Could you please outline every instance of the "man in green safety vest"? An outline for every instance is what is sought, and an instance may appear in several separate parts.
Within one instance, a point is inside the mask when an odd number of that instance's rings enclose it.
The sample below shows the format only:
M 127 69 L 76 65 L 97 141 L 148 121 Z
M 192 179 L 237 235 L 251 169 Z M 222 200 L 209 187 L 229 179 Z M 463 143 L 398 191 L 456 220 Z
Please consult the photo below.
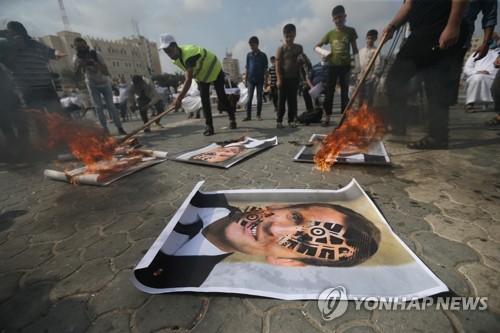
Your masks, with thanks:
M 211 109 L 210 94 L 210 84 L 214 85 L 218 99 L 222 104 L 223 110 L 227 110 L 230 121 L 229 128 L 236 129 L 237 125 L 235 119 L 235 111 L 229 102 L 225 92 L 224 86 L 225 78 L 221 63 L 213 53 L 200 46 L 192 45 L 183 45 L 179 46 L 171 34 L 165 33 L 160 36 L 160 45 L 159 49 L 164 51 L 173 61 L 173 63 L 185 72 L 185 80 L 182 89 L 176 99 L 174 105 L 176 109 L 181 108 L 183 99 L 189 90 L 193 78 L 198 84 L 206 124 L 206 128 L 203 133 L 206 137 L 215 134 Z

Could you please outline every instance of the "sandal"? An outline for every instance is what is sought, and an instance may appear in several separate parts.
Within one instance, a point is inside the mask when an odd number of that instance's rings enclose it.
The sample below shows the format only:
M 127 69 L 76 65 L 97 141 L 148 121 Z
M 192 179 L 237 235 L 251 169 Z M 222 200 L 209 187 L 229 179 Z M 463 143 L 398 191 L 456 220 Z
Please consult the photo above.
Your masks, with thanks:
M 444 150 L 448 149 L 448 142 L 447 140 L 443 141 L 438 141 L 433 138 L 429 136 L 427 136 L 422 139 L 417 141 L 411 142 L 407 144 L 407 148 L 411 149 L 422 150 Z
M 465 112 L 469 113 L 473 113 L 478 112 L 475 109 L 474 105 L 470 104 L 467 104 L 465 108 Z
M 210 136 L 215 134 L 213 126 L 207 126 L 204 132 L 203 133 L 204 136 Z
M 485 122 L 485 125 L 490 126 L 496 126 L 500 125 L 500 115 L 498 115 L 493 118 Z

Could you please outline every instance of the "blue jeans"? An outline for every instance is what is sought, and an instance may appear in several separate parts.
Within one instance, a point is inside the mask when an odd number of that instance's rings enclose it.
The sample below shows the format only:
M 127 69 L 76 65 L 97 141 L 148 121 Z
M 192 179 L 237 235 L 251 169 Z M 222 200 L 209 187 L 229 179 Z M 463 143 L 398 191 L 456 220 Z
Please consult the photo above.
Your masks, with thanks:
M 101 95 L 104 99 L 107 108 L 111 115 L 113 119 L 114 124 L 118 130 L 122 125 L 121 120 L 118 111 L 114 105 L 113 100 L 113 95 L 111 87 L 109 84 L 101 85 L 92 85 L 88 84 L 87 86 L 89 91 L 95 108 L 98 116 L 99 121 L 102 127 L 107 130 L 107 126 L 106 117 L 103 111 L 103 105 Z
M 252 82 L 248 81 L 248 91 L 247 112 L 247 118 L 251 118 L 251 116 L 252 102 L 255 88 L 257 88 L 257 116 L 259 117 L 261 116 L 263 97 L 263 82 L 257 83 Z

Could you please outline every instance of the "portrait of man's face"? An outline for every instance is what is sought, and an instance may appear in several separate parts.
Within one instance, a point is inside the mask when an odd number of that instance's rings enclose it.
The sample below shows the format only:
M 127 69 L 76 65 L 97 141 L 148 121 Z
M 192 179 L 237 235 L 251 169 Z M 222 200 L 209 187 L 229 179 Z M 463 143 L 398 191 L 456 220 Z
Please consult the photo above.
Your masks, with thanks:
M 192 159 L 211 163 L 218 163 L 226 161 L 238 155 L 239 152 L 245 148 L 241 145 L 236 145 L 232 146 L 221 147 L 193 156 Z
M 351 232 L 345 222 L 347 215 L 329 207 L 311 205 L 302 207 L 276 205 L 266 207 L 266 209 L 251 209 L 241 213 L 237 213 L 211 225 L 207 229 L 217 235 L 219 245 L 225 246 L 228 251 L 236 251 L 251 255 L 265 255 L 268 262 L 279 265 L 298 266 L 305 265 L 301 262 L 294 259 L 302 258 L 339 261 L 348 260 L 356 254 L 356 248 L 349 244 L 346 235 Z

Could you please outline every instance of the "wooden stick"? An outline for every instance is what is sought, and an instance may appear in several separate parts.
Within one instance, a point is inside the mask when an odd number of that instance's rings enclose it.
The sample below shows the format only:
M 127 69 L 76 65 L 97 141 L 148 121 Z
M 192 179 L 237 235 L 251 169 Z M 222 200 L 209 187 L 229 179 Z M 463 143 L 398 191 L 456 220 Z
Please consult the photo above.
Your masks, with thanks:
M 342 117 L 337 126 L 337 128 L 339 128 L 345 119 L 346 115 L 346 111 L 350 109 L 352 107 L 361 87 L 372 68 L 374 64 L 376 59 L 381 51 L 382 47 L 385 43 L 387 38 L 387 34 L 384 34 L 381 39 L 380 43 L 371 59 L 367 66 L 367 67 L 362 76 L 356 87 L 356 88 L 347 105 L 345 109 L 344 109 L 342 113 Z
M 174 105 L 172 107 L 166 110 L 152 118 L 141 126 L 128 133 L 125 137 L 122 138 L 118 141 L 121 143 L 125 141 L 133 136 L 139 132 L 152 124 L 152 123 L 157 121 L 167 114 L 175 110 L 175 109 Z

